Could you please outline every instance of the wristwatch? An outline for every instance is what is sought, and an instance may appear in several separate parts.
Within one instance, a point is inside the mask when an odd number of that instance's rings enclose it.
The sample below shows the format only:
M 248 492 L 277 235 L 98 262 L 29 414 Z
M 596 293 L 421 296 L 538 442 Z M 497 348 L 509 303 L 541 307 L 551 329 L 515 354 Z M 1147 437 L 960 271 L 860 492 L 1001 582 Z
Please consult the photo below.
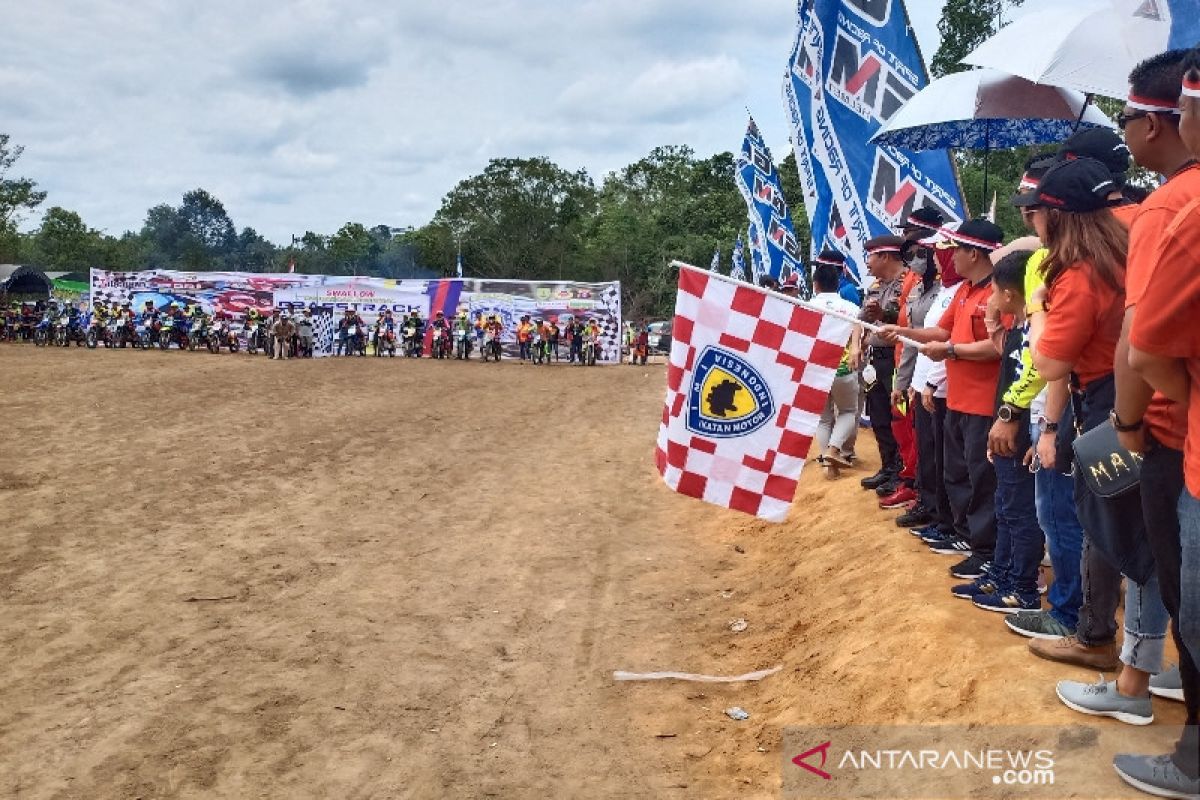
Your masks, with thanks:
M 955 348 L 955 344 L 949 342 L 947 351 L 946 358 L 950 360 L 957 360 L 958 358 Z
M 1059 431 L 1059 423 L 1046 421 L 1043 426 L 1044 431 L 1053 433 Z
M 1143 425 L 1143 421 L 1139 419 L 1136 423 L 1124 424 L 1121 420 L 1115 408 L 1110 411 L 1110 420 L 1115 430 L 1119 432 L 1126 433 L 1135 432 L 1141 429 Z
M 1017 420 L 1023 410 L 1007 403 L 1002 403 L 997 412 L 997 419 L 1002 422 L 1009 423 Z

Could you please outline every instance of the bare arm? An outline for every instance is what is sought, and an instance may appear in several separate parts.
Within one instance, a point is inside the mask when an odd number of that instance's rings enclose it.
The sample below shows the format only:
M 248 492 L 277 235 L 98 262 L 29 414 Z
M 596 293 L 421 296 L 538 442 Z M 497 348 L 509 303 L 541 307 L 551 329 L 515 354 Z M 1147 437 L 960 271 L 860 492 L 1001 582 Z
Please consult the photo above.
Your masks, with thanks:
M 1178 403 L 1188 403 L 1190 381 L 1183 360 L 1150 354 L 1129 346 L 1129 367 L 1154 389 L 1162 393 L 1169 399 Z
M 1118 415 L 1124 424 L 1133 424 L 1142 419 L 1149 405 L 1154 390 L 1130 364 L 1129 334 L 1136 309 L 1132 307 L 1126 310 L 1122 329 L 1114 360 L 1114 372 L 1116 387 L 1116 398 L 1115 407 Z

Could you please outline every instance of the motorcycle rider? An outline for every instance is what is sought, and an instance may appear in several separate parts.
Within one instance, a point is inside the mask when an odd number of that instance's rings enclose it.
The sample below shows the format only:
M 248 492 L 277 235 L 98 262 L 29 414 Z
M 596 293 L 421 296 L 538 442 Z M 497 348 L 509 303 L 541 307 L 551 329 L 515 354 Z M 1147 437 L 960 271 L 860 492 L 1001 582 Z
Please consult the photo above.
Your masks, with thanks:
M 381 355 L 386 346 L 384 343 L 390 333 L 394 347 L 396 329 L 396 323 L 390 308 L 387 308 L 377 319 L 374 327 L 375 341 L 375 349 L 376 355 Z
M 418 310 L 413 309 L 404 321 L 405 331 L 405 355 L 412 354 L 419 358 L 422 354 L 424 335 L 424 323 Z M 409 328 L 414 329 L 412 334 L 407 333 Z
M 530 317 L 527 315 L 521 317 L 517 329 L 516 334 L 519 347 L 519 356 L 521 363 L 524 363 L 532 357 L 531 346 L 533 327 L 530 321 Z
M 445 317 L 443 312 L 439 310 L 436 313 L 434 318 L 430 323 L 431 330 L 441 330 L 441 336 L 440 341 L 441 355 L 447 354 L 447 346 L 450 340 L 450 323 Z M 435 353 L 435 358 L 440 354 Z
M 546 346 L 548 339 L 548 329 L 541 318 L 534 318 L 531 339 L 533 351 L 531 356 L 535 364 L 542 364 L 546 356 Z
M 338 335 L 345 355 L 349 355 L 352 344 L 361 355 L 361 345 L 364 334 L 364 324 L 362 319 L 354 309 L 349 307 L 345 309 L 343 317 L 338 322 Z M 352 327 L 356 328 L 356 333 L 351 337 L 350 331 Z
M 580 319 L 574 317 L 568 325 L 568 337 L 570 342 L 569 359 L 569 363 L 582 363 L 582 350 L 584 327 Z
M 464 358 L 469 358 L 472 347 L 472 343 L 471 339 L 474 332 L 473 327 L 466 311 L 460 311 L 453 324 L 453 331 L 457 348 L 457 338 L 461 336 L 465 337 L 465 343 Z
M 498 353 L 503 333 L 503 326 L 497 314 L 491 314 L 484 326 L 485 334 L 490 334 L 495 344 L 496 350 Z M 483 356 L 486 358 L 492 354 L 483 349 Z M 488 345 L 485 338 L 485 343 L 483 346 L 485 349 Z
M 550 349 L 556 362 L 560 361 L 559 347 L 560 333 L 560 329 L 555 319 L 548 323 L 548 339 Z

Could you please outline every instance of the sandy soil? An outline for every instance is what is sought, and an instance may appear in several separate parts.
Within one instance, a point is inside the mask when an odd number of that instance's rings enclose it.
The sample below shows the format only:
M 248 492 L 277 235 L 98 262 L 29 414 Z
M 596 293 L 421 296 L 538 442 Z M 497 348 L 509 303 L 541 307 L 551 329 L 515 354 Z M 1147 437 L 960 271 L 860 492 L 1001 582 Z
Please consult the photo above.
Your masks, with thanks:
M 780 786 L 783 726 L 808 723 L 962 722 L 1061 723 L 1080 721 L 1053 698 L 1054 679 L 1095 675 L 1033 659 L 999 619 L 948 596 L 950 559 L 931 555 L 871 503 L 852 476 L 832 483 L 810 468 L 790 523 L 773 527 L 674 495 L 661 486 L 651 460 L 663 389 L 663 367 L 574 368 L 367 360 L 275 363 L 242 355 L 64 351 L 0 346 L 5 455 L 0 471 L 0 796 L 22 798 L 776 797 Z M 784 670 L 757 684 L 615 683 L 613 669 L 736 674 L 777 665 Z M 1182 708 L 1156 700 L 1159 717 L 1178 724 Z M 735 723 L 722 710 L 736 703 L 753 716 Z M 739 616 L 750 622 L 743 634 L 727 630 Z

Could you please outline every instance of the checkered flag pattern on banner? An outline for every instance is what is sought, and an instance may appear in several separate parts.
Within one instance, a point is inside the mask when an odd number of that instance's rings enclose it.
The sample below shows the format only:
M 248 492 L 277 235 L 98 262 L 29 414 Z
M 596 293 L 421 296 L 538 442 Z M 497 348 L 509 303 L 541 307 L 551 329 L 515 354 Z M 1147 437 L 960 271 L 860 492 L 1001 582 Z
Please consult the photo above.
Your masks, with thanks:
M 602 313 L 599 322 L 601 330 L 599 359 L 603 361 L 619 362 L 621 357 L 621 291 L 619 282 L 606 285 L 601 291 L 597 299 L 597 310 Z
M 334 337 L 337 328 L 332 309 L 318 309 L 313 318 L 314 340 L 314 357 L 332 356 Z
M 656 464 L 668 486 L 679 493 L 778 523 L 786 519 L 804 464 L 839 363 L 851 334 L 852 324 L 748 285 L 690 266 L 681 266 L 666 398 L 656 450 Z

